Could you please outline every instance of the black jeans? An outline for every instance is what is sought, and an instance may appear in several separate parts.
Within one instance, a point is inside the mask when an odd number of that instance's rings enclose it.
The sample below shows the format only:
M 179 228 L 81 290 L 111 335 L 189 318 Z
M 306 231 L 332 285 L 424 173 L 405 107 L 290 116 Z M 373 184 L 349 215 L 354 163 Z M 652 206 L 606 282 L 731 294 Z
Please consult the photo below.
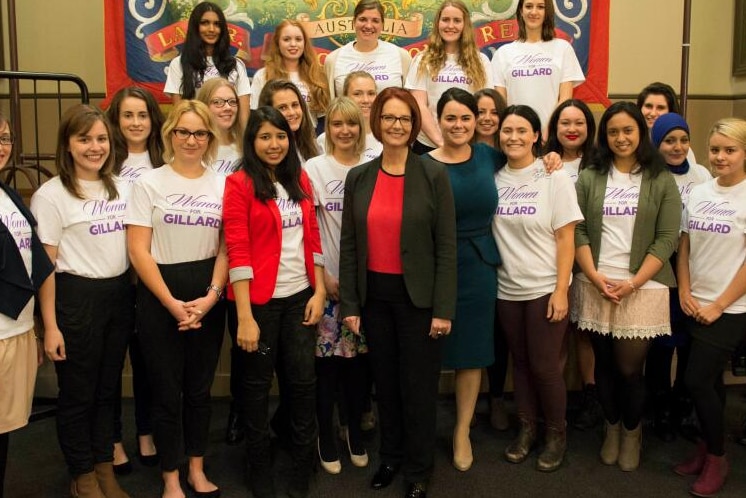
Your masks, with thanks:
M 149 435 L 153 433 L 152 422 L 152 411 L 153 397 L 150 380 L 144 358 L 140 341 L 140 335 L 135 331 L 130 336 L 128 348 L 132 375 L 132 381 L 135 412 L 135 423 L 137 436 Z M 122 390 L 121 375 L 118 388 L 119 392 L 115 405 L 114 424 L 114 442 L 122 442 L 122 428 L 123 430 L 121 395 Z
M 315 359 L 316 327 L 303 325 L 306 304 L 313 294 L 312 288 L 308 288 L 289 297 L 270 299 L 265 305 L 252 305 L 252 314 L 260 329 L 260 343 L 270 349 L 267 353 L 241 351 L 243 371 L 241 401 L 242 405 L 241 414 L 244 418 L 246 427 L 246 444 L 247 458 L 253 474 L 268 472 L 271 464 L 270 440 L 268 420 L 268 400 L 275 366 L 280 358 L 285 380 L 284 388 L 290 414 L 293 472 L 289 479 L 292 488 L 307 488 L 314 457 L 317 434 L 316 407 L 316 379 L 314 365 Z
M 92 472 L 94 464 L 113 461 L 113 424 L 115 401 L 120 394 L 118 388 L 128 339 L 134 324 L 134 301 L 128 273 L 108 279 L 91 279 L 58 272 L 56 276 L 56 313 L 58 325 L 65 340 L 66 360 L 55 362 L 59 389 L 57 419 L 58 439 L 70 473 L 74 476 Z
M 746 336 L 746 314 L 724 314 L 711 325 L 700 324 L 688 317 L 686 322 L 692 336 L 691 350 L 684 382 L 694 402 L 708 453 L 719 456 L 724 454 L 725 425 L 724 416 L 726 393 L 722 377 L 724 368 L 732 353 Z M 718 344 L 713 344 L 700 338 L 708 335 L 718 338 Z
M 441 363 L 440 343 L 428 335 L 433 317 L 431 308 L 418 308 L 410 301 L 402 275 L 386 275 L 368 272 L 368 297 L 362 312 L 362 320 L 369 346 L 369 355 L 376 388 L 377 402 L 380 419 L 381 440 L 380 455 L 381 462 L 391 465 L 401 465 L 404 478 L 409 482 L 426 482 L 432 474 L 435 447 L 437 400 Z
M 239 413 L 241 405 L 240 401 L 242 377 L 243 375 L 242 370 L 243 352 L 237 343 L 237 313 L 235 301 L 227 300 L 227 325 L 228 331 L 231 341 L 231 346 L 230 355 L 231 359 L 229 387 L 231 395 L 231 400 L 230 409 L 231 413 Z
M 181 441 L 183 437 L 186 456 L 204 456 L 206 451 L 211 413 L 210 389 L 213 381 L 225 329 L 225 310 L 224 301 L 220 301 L 203 317 L 201 328 L 182 332 L 178 330 L 178 324 L 170 313 L 143 283 L 139 283 L 137 298 L 137 325 L 147 366 L 153 385 L 153 420 L 155 444 L 161 457 L 161 469 L 168 472 L 177 470 L 179 462 Z M 205 295 L 205 289 L 211 281 L 215 258 L 206 260 L 159 266 L 162 277 L 174 297 L 186 302 Z

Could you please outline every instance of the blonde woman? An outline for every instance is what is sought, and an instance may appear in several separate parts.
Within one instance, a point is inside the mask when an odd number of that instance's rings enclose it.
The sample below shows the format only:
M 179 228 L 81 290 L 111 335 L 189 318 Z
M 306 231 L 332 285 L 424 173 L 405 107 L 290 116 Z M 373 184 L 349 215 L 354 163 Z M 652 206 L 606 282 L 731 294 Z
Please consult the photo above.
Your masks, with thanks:
M 450 88 L 460 88 L 472 93 L 483 88 L 493 86 L 493 78 L 490 70 L 488 58 L 478 50 L 475 40 L 472 25 L 467 7 L 461 0 L 447 0 L 441 4 L 434 18 L 434 28 L 429 36 L 427 49 L 414 58 L 405 85 L 417 101 L 422 117 L 422 128 L 413 147 L 414 152 L 421 154 L 443 146 L 443 138 L 438 124 L 436 106 L 442 94 Z

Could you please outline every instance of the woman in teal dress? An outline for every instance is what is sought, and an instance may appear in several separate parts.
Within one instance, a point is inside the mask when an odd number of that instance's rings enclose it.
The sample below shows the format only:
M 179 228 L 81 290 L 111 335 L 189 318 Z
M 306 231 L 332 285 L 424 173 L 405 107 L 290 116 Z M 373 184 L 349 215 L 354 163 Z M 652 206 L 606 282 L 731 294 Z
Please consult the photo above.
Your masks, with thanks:
M 471 144 L 475 130 L 478 111 L 477 102 L 471 94 L 457 87 L 444 92 L 437 105 L 437 115 L 445 144 L 427 155 L 433 159 L 447 165 L 455 200 L 458 243 L 457 249 L 458 267 L 457 308 L 452 333 L 444 339 L 443 351 L 444 367 L 456 370 L 455 384 L 457 415 L 453 436 L 453 465 L 460 471 L 468 471 L 473 461 L 469 432 L 481 383 L 481 370 L 494 362 L 493 330 L 496 293 L 496 270 L 500 260 L 497 248 L 490 229 L 498 198 L 494 182 L 494 174 L 497 167 L 504 164 L 505 160 L 501 153 L 484 144 Z

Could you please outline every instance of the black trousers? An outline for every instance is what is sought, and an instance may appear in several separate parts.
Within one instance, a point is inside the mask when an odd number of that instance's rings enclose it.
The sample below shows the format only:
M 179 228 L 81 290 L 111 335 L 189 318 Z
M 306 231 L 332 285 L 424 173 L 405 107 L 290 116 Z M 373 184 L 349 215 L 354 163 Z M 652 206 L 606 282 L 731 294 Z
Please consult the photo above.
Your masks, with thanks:
M 242 389 L 241 386 L 243 374 L 243 352 L 237 343 L 237 331 L 238 327 L 237 312 L 235 301 L 226 300 L 227 308 L 227 325 L 228 331 L 231 341 L 231 346 L 230 355 L 231 359 L 229 388 L 232 397 L 230 407 L 231 413 L 239 413 L 241 405 L 240 398 Z
M 166 472 L 177 470 L 180 457 L 180 442 L 183 438 L 186 456 L 204 456 L 206 451 L 211 413 L 211 402 L 210 389 L 213 381 L 225 329 L 225 302 L 220 300 L 204 317 L 200 329 L 181 332 L 175 319 L 143 283 L 139 283 L 137 297 L 137 325 L 143 351 L 154 394 L 153 413 L 154 440 L 161 458 L 161 469 Z M 162 277 L 174 297 L 186 302 L 205 295 L 205 290 L 212 277 L 215 258 L 206 260 L 159 266 Z
M 507 375 L 508 359 L 508 347 L 506 335 L 500 323 L 499 315 L 496 310 L 495 316 L 494 331 L 494 348 L 495 362 L 491 365 L 487 367 L 487 371 L 489 383 L 489 392 L 492 397 L 499 398 L 503 396 L 504 392 L 504 387 Z
M 113 420 L 116 400 L 120 395 L 118 388 L 128 339 L 134 324 L 134 298 L 128 274 L 106 279 L 90 279 L 59 272 L 56 276 L 56 313 L 58 325 L 65 340 L 66 360 L 55 362 L 59 389 L 57 419 L 58 439 L 70 473 L 75 476 L 93 471 L 94 464 L 113 461 Z
M 684 381 L 694 402 L 697 414 L 708 453 L 720 456 L 724 454 L 725 427 L 724 414 L 726 394 L 722 376 L 724 367 L 733 352 L 746 337 L 746 314 L 724 314 L 711 325 L 700 324 L 688 317 L 686 324 L 692 336 L 691 350 Z M 717 337 L 717 344 L 702 339 L 708 336 Z
M 409 482 L 426 482 L 432 474 L 435 447 L 437 400 L 441 363 L 440 342 L 429 337 L 429 333 L 433 316 L 430 308 L 418 308 L 410 301 L 402 275 L 387 275 L 368 272 L 368 297 L 362 312 L 362 320 L 369 346 L 369 355 L 375 384 L 380 422 L 381 438 L 380 454 L 381 462 L 391 465 L 401 465 L 403 476 Z
M 307 488 L 314 458 L 317 434 L 316 407 L 315 345 L 316 341 L 316 327 L 303 325 L 306 304 L 313 294 L 312 288 L 308 288 L 296 294 L 283 298 L 273 298 L 263 305 L 252 305 L 252 312 L 260 330 L 260 344 L 270 349 L 266 353 L 241 351 L 243 376 L 240 400 L 242 404 L 241 414 L 245 419 L 247 459 L 253 474 L 267 472 L 271 465 L 270 439 L 268 419 L 268 402 L 275 364 L 283 368 L 285 397 L 290 415 L 293 472 L 289 479 L 291 488 L 300 489 Z

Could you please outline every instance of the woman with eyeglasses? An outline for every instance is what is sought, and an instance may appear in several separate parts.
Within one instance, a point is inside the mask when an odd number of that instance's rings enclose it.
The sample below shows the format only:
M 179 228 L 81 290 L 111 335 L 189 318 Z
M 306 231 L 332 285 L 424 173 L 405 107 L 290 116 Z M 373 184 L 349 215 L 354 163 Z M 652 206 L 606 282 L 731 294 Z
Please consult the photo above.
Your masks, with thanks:
M 4 497 L 4 486 L 10 433 L 27 425 L 31 411 L 37 369 L 42 359 L 43 347 L 34 331 L 34 315 L 35 294 L 54 293 L 54 269 L 36 233 L 36 221 L 17 192 L 4 183 L 0 181 L 0 252 L 4 255 L 5 263 L 0 268 L 0 358 L 0 422 L 0 498 Z M 7 118 L 0 113 L 0 172 L 10 160 L 14 140 L 10 124 Z M 44 329 L 52 333 L 57 331 L 57 326 L 53 301 L 48 299 L 40 301 L 46 305 L 41 309 Z
M 126 214 L 127 242 L 130 259 L 139 277 L 137 296 L 137 325 L 154 391 L 153 419 L 155 440 L 161 459 L 164 498 L 180 498 L 184 496 L 179 478 L 180 450 L 182 440 L 188 460 L 187 485 L 201 497 L 219 497 L 220 489 L 205 476 L 204 456 L 206 451 L 211 413 L 210 391 L 224 334 L 225 312 L 221 298 L 227 278 L 227 260 L 222 233 L 223 192 L 225 177 L 206 167 L 214 161 L 218 145 L 218 132 L 208 107 L 200 101 L 184 100 L 173 108 L 162 130 L 166 164 L 140 177 L 133 187 Z
M 114 156 L 111 152 L 111 132 L 109 122 L 100 110 L 80 103 L 63 113 L 59 126 L 56 159 L 59 175 L 44 183 L 32 196 L 31 211 L 39 221 L 38 235 L 50 259 L 55 265 L 55 292 L 40 294 L 42 309 L 55 308 L 58 326 L 45 332 L 45 352 L 54 363 L 59 389 L 57 409 L 57 435 L 72 481 L 70 491 L 72 496 L 124 498 L 128 496 L 118 485 L 113 469 L 114 415 L 119 383 L 128 341 L 134 327 L 134 298 L 129 271 L 124 224 L 128 184 L 114 175 Z
M 316 447 L 317 430 L 316 413 L 316 380 L 314 368 L 317 324 L 322 316 L 326 295 L 324 284 L 324 266 L 318 225 L 314 209 L 312 187 L 295 150 L 290 126 L 279 111 L 264 105 L 251 113 L 244 140 L 244 159 L 240 170 L 226 179 L 224 219 L 230 271 L 230 298 L 235 299 L 238 324 L 237 342 L 242 351 L 243 372 L 241 401 L 246 430 L 246 450 L 249 467 L 249 485 L 255 498 L 275 497 L 268 418 L 268 399 L 275 369 L 283 380 L 282 389 L 290 421 L 292 469 L 287 477 L 289 496 L 307 497 Z
M 374 490 L 389 486 L 400 469 L 403 473 L 409 497 L 425 497 L 434 462 L 437 400 L 441 361 L 439 338 L 450 333 L 456 305 L 456 225 L 453 195 L 446 167 L 409 150 L 420 129 L 421 119 L 418 104 L 408 91 L 397 88 L 387 88 L 378 95 L 371 110 L 371 130 L 384 147 L 381 156 L 350 171 L 346 177 L 340 249 L 340 312 L 345 326 L 355 333 L 365 330 L 376 389 L 381 431 L 380 466 L 370 484 Z
M 164 119 L 156 100 L 150 92 L 134 85 L 120 90 L 115 94 L 107 111 L 107 115 L 112 129 L 112 144 L 115 157 L 114 173 L 131 185 L 144 173 L 163 165 L 163 144 L 160 132 Z M 152 417 L 152 397 L 151 384 L 144 361 L 139 335 L 135 329 L 129 339 L 128 349 L 132 376 L 133 395 L 135 407 L 136 443 L 138 460 L 145 466 L 156 466 L 159 459 L 153 438 Z M 114 471 L 119 475 L 129 474 L 133 467 L 127 455 L 122 438 L 121 381 L 120 379 L 119 393 L 115 408 L 114 431 Z
M 212 2 L 205 1 L 197 3 L 189 17 L 187 31 L 181 54 L 172 60 L 168 67 L 164 93 L 171 95 L 174 105 L 183 99 L 194 99 L 200 87 L 211 78 L 222 77 L 234 84 L 241 101 L 241 112 L 239 119 L 243 126 L 248 121 L 251 86 L 243 61 L 232 55 L 230 49 L 230 36 L 225 15 L 220 7 Z
M 325 115 L 330 99 L 327 79 L 311 42 L 311 38 L 307 35 L 299 21 L 292 19 L 286 19 L 278 24 L 274 32 L 268 53 L 264 56 L 265 66 L 256 72 L 252 80 L 251 93 L 251 105 L 253 110 L 259 106 L 259 97 L 266 82 L 278 79 L 289 80 L 297 86 L 309 109 L 312 126 L 316 129 L 318 119 Z
M 216 78 L 206 82 L 200 89 L 197 95 L 197 99 L 207 105 L 212 115 L 218 131 L 218 149 L 216 158 L 208 167 L 219 175 L 226 176 L 234 172 L 240 166 L 241 152 L 241 141 L 243 129 L 239 117 L 241 106 L 241 102 L 236 93 L 234 85 L 224 78 Z

